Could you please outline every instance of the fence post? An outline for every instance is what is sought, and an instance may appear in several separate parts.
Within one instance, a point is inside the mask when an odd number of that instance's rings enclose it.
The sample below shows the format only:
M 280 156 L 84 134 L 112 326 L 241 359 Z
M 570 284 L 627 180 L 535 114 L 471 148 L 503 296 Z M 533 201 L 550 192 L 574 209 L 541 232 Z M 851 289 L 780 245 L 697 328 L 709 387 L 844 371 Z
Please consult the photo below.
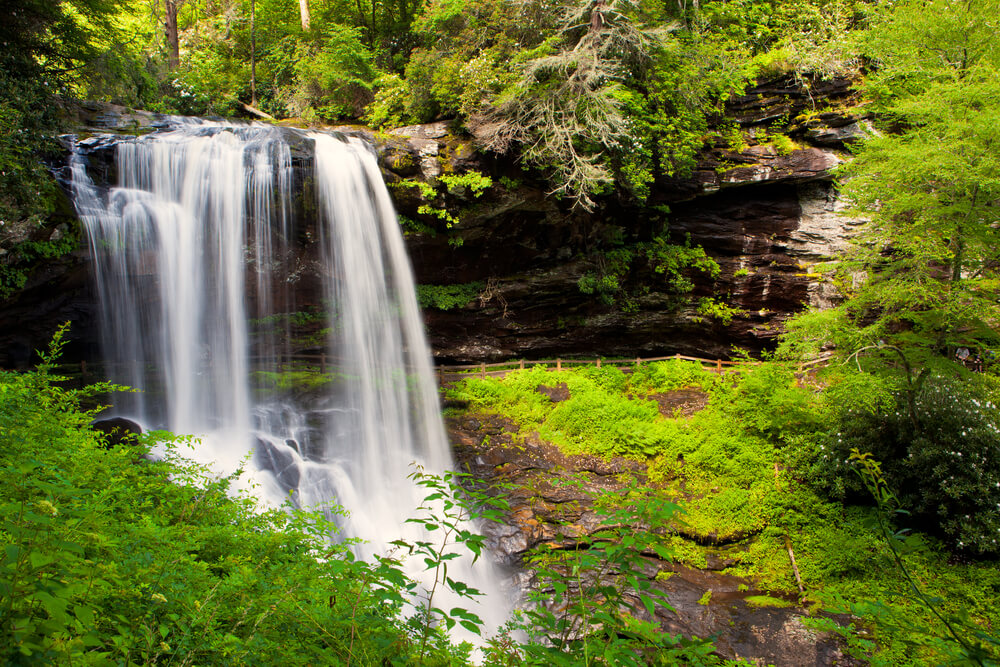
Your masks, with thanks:
M 522 358 L 519 363 L 519 367 L 522 371 L 525 367 L 525 360 Z
M 716 364 L 716 369 L 721 372 L 722 368 L 722 361 L 721 359 L 717 359 Z
M 557 358 L 556 363 L 557 361 L 557 365 L 556 368 L 557 372 L 561 372 L 562 369 L 561 364 L 561 359 Z
M 326 375 L 327 371 L 327 361 L 325 353 L 321 353 L 320 357 L 321 373 Z
M 602 359 L 598 358 L 596 360 L 596 366 L 597 368 L 601 368 L 601 360 Z
M 481 366 L 480 371 L 481 369 L 481 376 L 483 380 L 487 377 L 486 374 L 486 364 L 484 360 L 482 363 L 481 361 Z
M 680 361 L 680 357 L 681 357 L 680 353 L 676 353 L 674 356 L 676 361 Z
M 637 357 L 635 361 L 635 365 L 637 366 L 641 365 L 641 358 L 639 357 Z

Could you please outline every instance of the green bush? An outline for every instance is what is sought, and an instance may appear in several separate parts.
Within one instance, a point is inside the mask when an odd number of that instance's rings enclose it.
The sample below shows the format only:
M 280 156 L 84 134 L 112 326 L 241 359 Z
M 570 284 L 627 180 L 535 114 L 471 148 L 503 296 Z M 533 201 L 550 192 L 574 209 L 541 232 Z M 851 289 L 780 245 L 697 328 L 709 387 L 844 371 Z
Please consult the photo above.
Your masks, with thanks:
M 852 449 L 870 453 L 882 463 L 885 481 L 923 529 L 941 535 L 956 549 L 980 556 L 1000 556 L 1000 409 L 972 382 L 959 382 L 936 377 L 926 381 L 915 399 L 916 414 L 911 416 L 901 395 L 894 406 L 879 405 L 876 409 L 849 410 L 841 417 L 838 429 L 823 442 L 815 464 L 816 484 L 829 489 L 832 496 L 853 500 L 866 500 L 866 489 L 847 460 Z
M 102 436 L 86 427 L 95 414 L 78 409 L 81 392 L 61 389 L 51 372 L 52 353 L 38 373 L 0 372 L 0 536 L 4 545 L 0 558 L 0 659 L 6 664 L 255 664 L 316 665 L 349 658 L 356 664 L 413 664 L 418 650 L 400 614 L 407 582 L 396 562 L 385 557 L 370 564 L 355 559 L 347 545 L 330 543 L 335 526 L 323 513 L 264 509 L 231 488 L 232 478 L 219 478 L 181 458 L 186 443 L 163 433 L 148 433 L 142 447 L 107 447 Z M 451 664 L 457 653 L 439 636 L 426 652 L 427 663 Z M 168 451 L 165 460 L 147 460 L 148 447 L 154 442 Z
M 346 118 L 361 118 L 365 108 L 373 99 L 372 88 L 377 76 L 372 53 L 362 44 L 358 29 L 334 24 L 328 28 L 318 48 L 308 43 L 299 46 L 295 68 L 295 84 L 287 102 L 289 109 L 300 115 L 311 109 L 325 120 L 334 121 Z
M 435 285 L 417 284 L 416 289 L 417 299 L 421 308 L 431 308 L 439 310 L 450 310 L 465 306 L 478 297 L 484 289 L 482 281 L 469 283 L 448 285 Z
M 717 376 L 704 367 L 701 363 L 676 359 L 662 362 L 647 363 L 636 366 L 629 379 L 629 386 L 632 391 L 639 393 L 667 392 L 683 388 L 696 387 L 703 389 L 707 389 L 715 383 Z
M 774 439 L 778 442 L 783 442 L 798 434 L 814 432 L 823 422 L 816 394 L 800 386 L 791 368 L 773 362 L 746 369 L 741 380 L 730 395 L 731 411 L 738 416 L 744 428 L 753 434 Z

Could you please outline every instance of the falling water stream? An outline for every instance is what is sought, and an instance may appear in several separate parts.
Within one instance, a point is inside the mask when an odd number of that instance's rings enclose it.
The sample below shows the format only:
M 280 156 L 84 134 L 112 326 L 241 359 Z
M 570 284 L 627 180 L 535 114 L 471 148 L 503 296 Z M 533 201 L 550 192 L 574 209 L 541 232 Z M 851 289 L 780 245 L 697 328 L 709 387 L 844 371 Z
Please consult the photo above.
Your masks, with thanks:
M 123 396 L 115 410 L 145 425 L 198 436 L 193 458 L 227 475 L 249 460 L 243 483 L 267 503 L 279 505 L 290 500 L 300 507 L 342 506 L 347 514 L 337 517 L 345 535 L 362 538 L 360 556 L 389 552 L 393 539 L 424 540 L 416 525 L 407 522 L 424 495 L 408 478 L 415 465 L 440 473 L 451 465 L 411 270 L 393 208 L 371 148 L 360 140 L 253 125 L 186 121 L 165 132 L 114 141 L 117 185 L 99 189 L 89 175 L 86 150 L 75 149 L 70 161 L 74 202 L 89 235 L 102 328 L 102 351 L 111 379 L 141 391 Z M 269 320 L 294 307 L 296 283 L 290 267 L 294 243 L 306 227 L 317 230 L 323 303 L 329 315 L 327 351 L 333 381 L 307 400 L 255 391 L 250 373 L 280 372 L 293 353 L 281 331 L 254 332 L 250 323 Z M 506 611 L 490 568 L 482 563 L 451 575 L 486 591 L 494 628 Z M 311 172 L 295 175 L 290 142 L 311 148 Z M 295 198 L 315 197 L 313 205 L 296 205 Z

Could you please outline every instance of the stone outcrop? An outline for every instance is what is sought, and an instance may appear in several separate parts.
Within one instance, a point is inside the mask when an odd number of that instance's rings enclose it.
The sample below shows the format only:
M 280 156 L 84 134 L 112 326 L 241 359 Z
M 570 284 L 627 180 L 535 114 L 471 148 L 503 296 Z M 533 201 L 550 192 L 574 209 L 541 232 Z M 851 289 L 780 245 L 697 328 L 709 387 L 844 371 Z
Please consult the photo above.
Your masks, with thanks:
M 434 355 L 444 363 L 578 355 L 631 356 L 679 353 L 726 358 L 735 346 L 757 352 L 772 345 L 788 316 L 806 307 L 831 305 L 837 292 L 820 271 L 823 263 L 843 250 L 858 222 L 840 215 L 844 207 L 831 184 L 831 172 L 847 158 L 846 145 L 869 132 L 868 120 L 849 111 L 854 98 L 848 80 L 810 81 L 811 90 L 792 80 L 760 86 L 730 103 L 727 118 L 741 127 L 744 145 L 734 148 L 720 144 L 704 150 L 691 177 L 657 181 L 646 208 L 610 197 L 593 213 L 578 211 L 546 195 L 545 184 L 507 159 L 474 154 L 472 138 L 462 138 L 460 128 L 442 123 L 398 129 L 391 134 L 391 150 L 382 153 L 390 184 L 478 170 L 490 176 L 494 183 L 480 198 L 456 197 L 439 184 L 436 196 L 430 199 L 411 187 L 393 187 L 400 214 L 419 223 L 407 239 L 419 283 L 434 285 L 478 282 L 484 286 L 482 295 L 458 309 L 425 312 Z M 601 273 L 607 251 L 649 241 L 666 222 L 672 241 L 702 246 L 722 269 L 714 280 L 693 272 L 694 291 L 684 299 L 671 292 L 662 277 L 637 260 L 622 279 L 622 292 L 612 305 L 579 289 L 581 277 Z M 711 296 L 739 312 L 728 322 L 698 312 L 699 300 Z M 447 210 L 458 222 L 447 227 L 427 208 Z M 771 141 L 776 123 L 787 133 L 784 145 Z M 652 213 L 652 205 L 670 207 L 665 219 Z M 847 110 L 815 113 L 813 108 L 833 105 Z M 415 165 L 402 172 L 392 164 Z

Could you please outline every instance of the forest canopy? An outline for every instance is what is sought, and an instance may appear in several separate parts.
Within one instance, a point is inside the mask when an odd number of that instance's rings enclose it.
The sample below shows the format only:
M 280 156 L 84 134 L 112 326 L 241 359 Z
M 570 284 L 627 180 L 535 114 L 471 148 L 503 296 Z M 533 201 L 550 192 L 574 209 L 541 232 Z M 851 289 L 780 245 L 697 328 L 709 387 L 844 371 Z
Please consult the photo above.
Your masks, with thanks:
M 828 75 L 855 72 L 861 63 L 849 35 L 868 24 L 875 0 L 755 0 L 650 2 L 646 0 L 392 0 L 63 0 L 55 3 L 19 0 L 3 9 L 5 50 L 3 98 L 3 130 L 0 161 L 17 162 L 22 143 L 14 129 L 46 122 L 41 100 L 53 92 L 82 99 L 96 99 L 164 113 L 244 115 L 248 107 L 276 117 L 298 117 L 308 122 L 362 122 L 378 127 L 456 118 L 488 150 L 517 153 L 526 165 L 544 169 L 556 192 L 589 207 L 593 195 L 613 191 L 643 200 L 656 177 L 688 174 L 723 103 L 756 79 L 791 73 Z M 24 196 L 4 191 L 3 199 L 24 209 Z

